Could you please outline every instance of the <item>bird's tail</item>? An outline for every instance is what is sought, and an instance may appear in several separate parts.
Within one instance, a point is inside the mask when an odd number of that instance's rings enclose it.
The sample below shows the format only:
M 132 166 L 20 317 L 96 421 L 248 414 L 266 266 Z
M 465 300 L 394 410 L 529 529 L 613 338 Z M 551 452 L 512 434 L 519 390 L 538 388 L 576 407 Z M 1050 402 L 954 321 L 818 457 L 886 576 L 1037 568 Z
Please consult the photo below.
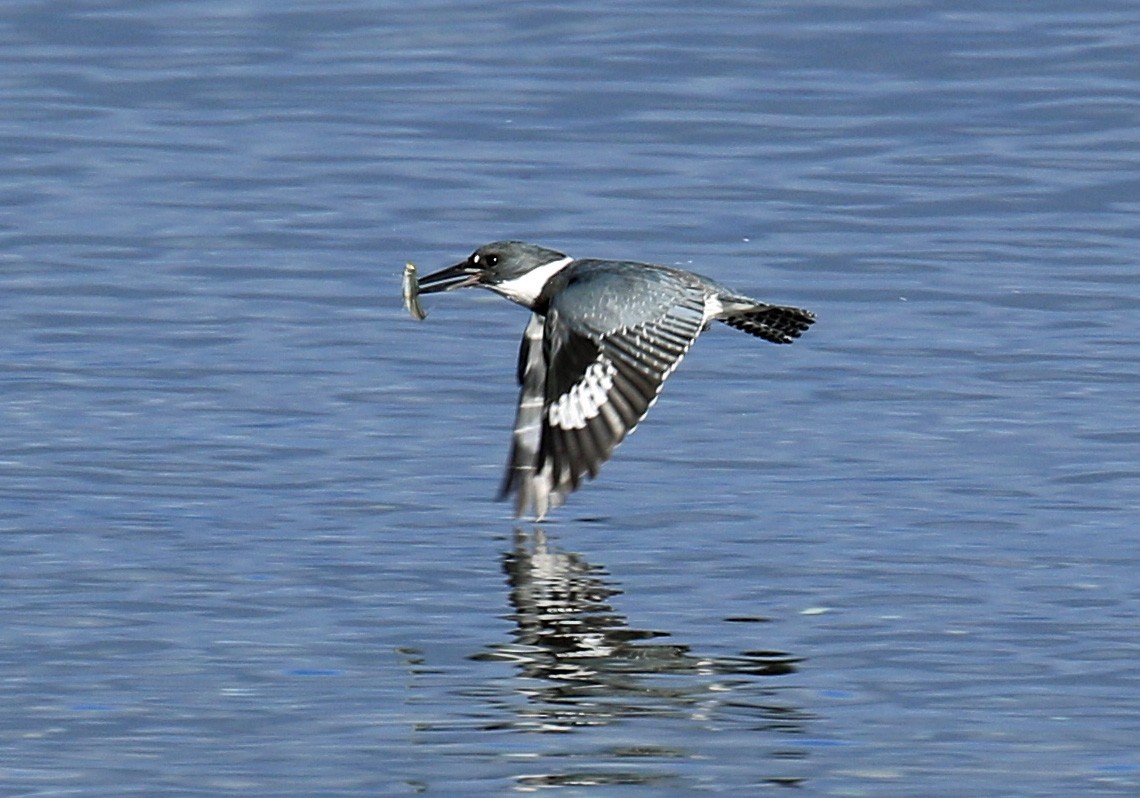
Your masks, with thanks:
M 733 309 L 720 316 L 720 320 L 730 326 L 773 343 L 790 344 L 811 326 L 815 320 L 815 315 L 807 310 L 793 307 L 769 305 L 755 301 L 751 306 L 746 306 L 738 310 Z

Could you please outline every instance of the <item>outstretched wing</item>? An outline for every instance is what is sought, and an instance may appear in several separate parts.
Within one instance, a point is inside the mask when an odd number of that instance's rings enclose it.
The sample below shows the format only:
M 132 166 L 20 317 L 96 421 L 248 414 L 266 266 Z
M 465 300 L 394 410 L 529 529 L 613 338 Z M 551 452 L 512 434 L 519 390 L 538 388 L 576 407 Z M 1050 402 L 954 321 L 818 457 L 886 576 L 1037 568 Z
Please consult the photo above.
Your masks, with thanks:
M 520 392 L 508 464 L 499 495 L 502 500 L 512 493 L 516 493 L 515 514 L 521 517 L 533 506 L 538 517 L 545 513 L 551 489 L 548 478 L 539 475 L 539 456 L 542 434 L 546 388 L 547 364 L 543 343 L 544 331 L 544 316 L 534 313 L 525 330 L 519 353 L 518 374 Z
M 511 454 L 501 496 L 516 492 L 516 513 L 523 516 L 531 507 L 539 520 L 577 488 L 584 474 L 594 478 L 615 448 L 641 420 L 657 398 L 664 380 L 674 371 L 705 325 L 705 293 L 698 285 L 656 286 L 659 301 L 626 324 L 607 330 L 609 319 L 578 313 L 568 315 L 560 310 L 559 301 L 551 302 L 540 332 L 536 316 L 528 325 L 520 355 L 520 398 Z

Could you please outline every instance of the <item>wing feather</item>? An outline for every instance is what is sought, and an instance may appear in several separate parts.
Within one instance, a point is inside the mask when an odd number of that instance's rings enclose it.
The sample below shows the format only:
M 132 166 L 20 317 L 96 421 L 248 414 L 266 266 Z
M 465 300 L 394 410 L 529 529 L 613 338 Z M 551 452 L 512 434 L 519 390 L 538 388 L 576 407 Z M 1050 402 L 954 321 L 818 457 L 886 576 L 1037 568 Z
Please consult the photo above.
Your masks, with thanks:
M 673 373 L 705 325 L 705 294 L 695 285 L 688 291 L 669 293 L 675 301 L 662 307 L 657 315 L 611 331 L 599 331 L 584 323 L 572 323 L 554 307 L 549 308 L 539 335 L 537 315 L 527 327 L 520 356 L 521 389 L 513 443 L 502 495 L 516 494 L 515 510 L 521 515 L 533 510 L 538 520 L 577 489 L 583 477 L 594 478 L 615 449 L 648 413 L 668 376 Z M 540 390 L 542 397 L 536 441 L 535 400 Z
M 544 318 L 538 314 L 533 314 L 525 330 L 519 353 L 518 374 L 520 393 L 509 458 L 499 495 L 500 500 L 516 493 L 515 510 L 517 516 L 525 515 L 533 506 L 536 513 L 546 514 L 550 489 L 549 478 L 539 473 L 539 461 L 544 422 L 547 366 L 543 343 L 544 331 Z

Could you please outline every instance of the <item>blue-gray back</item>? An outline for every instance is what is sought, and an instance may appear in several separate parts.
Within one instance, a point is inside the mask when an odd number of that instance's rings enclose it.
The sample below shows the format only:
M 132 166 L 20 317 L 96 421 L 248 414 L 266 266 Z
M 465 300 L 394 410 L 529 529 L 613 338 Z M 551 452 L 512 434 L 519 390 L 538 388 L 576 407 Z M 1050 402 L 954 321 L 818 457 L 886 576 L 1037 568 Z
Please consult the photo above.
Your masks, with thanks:
M 716 284 L 695 274 L 672 268 L 626 261 L 584 259 L 577 260 L 553 278 L 546 291 L 552 296 L 550 307 L 577 326 L 598 332 L 630 327 L 665 316 L 669 308 L 682 301 L 691 302 L 707 292 L 721 290 Z

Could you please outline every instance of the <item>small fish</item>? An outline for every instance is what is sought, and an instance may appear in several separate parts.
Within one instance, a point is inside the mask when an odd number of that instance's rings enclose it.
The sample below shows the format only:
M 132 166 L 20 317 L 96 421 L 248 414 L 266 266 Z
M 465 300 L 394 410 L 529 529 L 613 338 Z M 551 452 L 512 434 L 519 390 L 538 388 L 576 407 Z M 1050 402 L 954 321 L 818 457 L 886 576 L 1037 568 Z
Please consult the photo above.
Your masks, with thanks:
M 415 320 L 424 320 L 427 315 L 419 300 L 419 284 L 416 272 L 416 267 L 412 262 L 407 262 L 404 271 L 402 288 L 404 305 Z

